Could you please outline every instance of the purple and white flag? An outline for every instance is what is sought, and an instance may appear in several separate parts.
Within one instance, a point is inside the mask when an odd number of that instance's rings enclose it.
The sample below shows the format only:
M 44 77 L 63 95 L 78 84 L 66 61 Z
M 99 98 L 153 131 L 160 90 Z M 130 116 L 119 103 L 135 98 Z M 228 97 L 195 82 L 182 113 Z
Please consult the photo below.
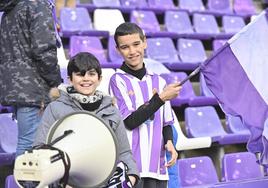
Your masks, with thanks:
M 201 65 L 201 71 L 204 75 L 207 85 L 218 100 L 224 112 L 232 115 L 239 116 L 250 130 L 251 134 L 248 144 L 248 150 L 254 153 L 261 153 L 260 163 L 268 166 L 268 141 L 268 120 L 267 122 L 268 114 L 268 50 L 268 14 L 267 10 L 261 13 L 252 21 L 238 33 L 234 36 L 220 49 L 210 58 L 205 63 Z

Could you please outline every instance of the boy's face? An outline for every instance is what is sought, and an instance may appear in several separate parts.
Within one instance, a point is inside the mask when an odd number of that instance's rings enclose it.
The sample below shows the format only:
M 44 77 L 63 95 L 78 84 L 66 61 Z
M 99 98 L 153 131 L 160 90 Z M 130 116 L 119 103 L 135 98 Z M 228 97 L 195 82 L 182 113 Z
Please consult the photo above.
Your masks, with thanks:
M 79 72 L 73 72 L 72 74 L 72 78 L 70 81 L 70 82 L 76 90 L 78 93 L 89 96 L 89 95 L 93 95 L 95 93 L 96 89 L 99 85 L 101 80 L 101 77 L 99 78 L 97 73 L 95 69 L 91 69 L 91 70 L 86 72 L 85 75 L 83 75 Z
M 128 67 L 129 67 L 133 70 L 138 70 L 142 68 L 143 66 L 143 62 L 144 52 L 147 46 L 146 39 L 143 40 L 145 41 L 142 41 L 139 34 L 137 33 L 133 34 L 131 34 L 123 36 L 118 36 L 117 40 L 118 44 L 117 49 L 124 59 L 124 60 Z

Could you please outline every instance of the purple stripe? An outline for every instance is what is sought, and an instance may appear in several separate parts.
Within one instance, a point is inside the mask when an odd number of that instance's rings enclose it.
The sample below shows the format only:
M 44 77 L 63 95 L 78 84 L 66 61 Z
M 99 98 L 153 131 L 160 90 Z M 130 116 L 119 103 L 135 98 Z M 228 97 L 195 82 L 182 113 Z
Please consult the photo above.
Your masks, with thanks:
M 129 95 L 134 109 L 136 109 L 136 98 L 134 94 L 134 91 L 133 87 L 129 78 L 126 76 L 122 74 L 120 74 L 120 76 L 124 81 L 126 83 L 127 89 Z M 131 94 L 132 92 L 133 94 Z
M 142 166 L 141 157 L 140 142 L 140 137 L 139 128 L 135 128 L 137 129 L 132 130 L 132 148 L 133 156 L 136 161 L 137 166 L 140 172 L 142 172 Z
M 160 153 L 162 141 L 162 124 L 160 115 L 160 110 L 159 110 L 155 113 L 154 117 L 153 126 L 153 132 L 152 139 L 153 137 L 152 144 L 151 154 L 150 163 L 150 168 L 149 166 L 150 172 L 157 172 L 158 168 L 159 161 L 158 161 L 160 157 Z M 152 87 L 158 90 L 159 92 L 159 77 L 155 75 L 153 75 L 152 80 Z
M 250 148 L 250 142 L 259 142 L 258 139 L 261 139 L 260 131 L 253 131 L 251 130 L 258 129 L 262 131 L 265 119 L 268 117 L 268 110 L 267 105 L 258 92 L 247 76 L 246 72 L 243 69 L 227 43 L 217 54 L 207 61 L 205 65 L 202 66 L 202 71 L 205 77 L 208 88 L 209 87 L 220 103 L 224 111 L 227 113 L 240 116 L 249 128 L 253 134 L 259 134 L 257 135 L 253 135 L 248 143 Z M 255 144 L 255 146 L 260 148 L 252 148 L 254 150 L 262 150 L 262 148 Z

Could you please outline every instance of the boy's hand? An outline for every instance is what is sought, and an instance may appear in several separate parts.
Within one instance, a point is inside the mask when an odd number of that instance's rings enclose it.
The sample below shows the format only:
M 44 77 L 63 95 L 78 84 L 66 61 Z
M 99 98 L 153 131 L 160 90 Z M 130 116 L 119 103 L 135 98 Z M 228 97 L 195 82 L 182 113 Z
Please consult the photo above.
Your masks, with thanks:
M 133 187 L 134 184 L 135 186 L 136 180 L 137 179 L 133 176 L 130 175 L 128 176 L 130 181 Z
M 164 100 L 164 102 L 174 98 L 178 96 L 179 93 L 182 88 L 183 87 L 179 85 L 179 82 L 175 83 L 173 83 L 166 86 L 163 91 L 159 94 L 159 98 L 160 97 L 163 102 Z
M 174 165 L 174 163 L 175 165 L 178 157 L 178 154 L 171 140 L 168 140 L 166 145 L 165 146 L 166 150 L 171 153 L 171 158 L 167 163 L 165 166 L 168 167 L 170 167 Z

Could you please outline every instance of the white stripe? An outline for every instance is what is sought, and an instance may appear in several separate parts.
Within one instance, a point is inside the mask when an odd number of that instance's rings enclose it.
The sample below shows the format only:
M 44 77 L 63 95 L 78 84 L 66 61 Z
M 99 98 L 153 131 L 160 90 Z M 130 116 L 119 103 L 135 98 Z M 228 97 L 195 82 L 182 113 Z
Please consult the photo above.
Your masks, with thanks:
M 245 71 L 249 79 L 253 84 L 264 100 L 268 105 L 268 87 L 265 86 L 268 84 L 265 84 L 268 79 L 268 26 L 265 11 L 264 11 L 249 24 L 240 32 L 228 42 L 233 52 L 239 61 L 241 65 Z
M 125 82 L 121 77 L 122 76 L 116 75 L 115 78 L 117 87 L 119 88 L 121 95 L 122 95 L 127 107 L 129 111 L 133 111 L 134 110 L 132 104 L 131 100 L 129 96 L 129 94 L 127 90 L 127 86 Z

